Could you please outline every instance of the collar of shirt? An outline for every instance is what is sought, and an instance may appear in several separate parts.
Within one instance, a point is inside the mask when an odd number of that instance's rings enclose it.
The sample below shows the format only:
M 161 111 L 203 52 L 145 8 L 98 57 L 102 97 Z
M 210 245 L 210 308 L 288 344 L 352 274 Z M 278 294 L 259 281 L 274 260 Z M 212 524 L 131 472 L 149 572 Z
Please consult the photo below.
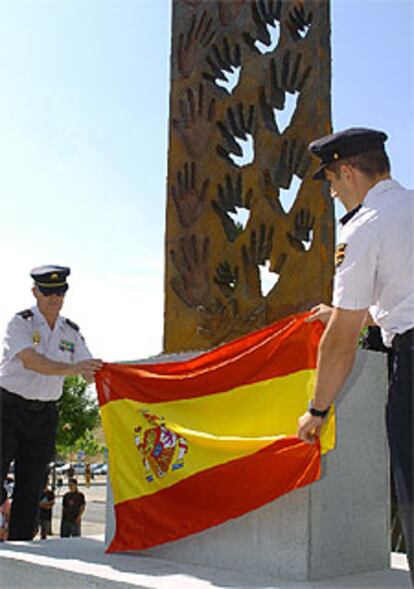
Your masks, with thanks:
M 342 226 L 349 222 L 360 209 L 362 205 L 361 204 L 356 207 L 344 215 L 339 221 Z
M 398 188 L 401 188 L 400 184 L 396 181 L 392 179 L 387 179 L 379 182 L 372 187 L 367 193 L 363 202 L 364 206 L 370 207 L 377 203 L 375 201 L 379 195 L 389 191 L 390 190 Z
M 57 319 L 53 331 L 50 327 L 46 319 L 37 306 L 35 306 L 31 308 L 31 309 L 35 318 L 37 322 L 39 322 L 45 326 L 50 332 L 54 332 L 61 328 L 64 324 L 64 319 L 63 317 L 59 315 Z

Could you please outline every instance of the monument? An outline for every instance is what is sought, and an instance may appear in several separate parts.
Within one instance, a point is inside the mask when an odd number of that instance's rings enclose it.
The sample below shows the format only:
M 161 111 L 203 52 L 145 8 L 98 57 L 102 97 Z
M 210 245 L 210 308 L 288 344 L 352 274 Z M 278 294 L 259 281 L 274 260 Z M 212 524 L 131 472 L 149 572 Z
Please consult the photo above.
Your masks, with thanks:
M 334 241 L 333 204 L 322 184 L 311 181 L 312 164 L 306 148 L 311 140 L 331 131 L 330 94 L 331 67 L 329 9 L 329 0 L 173 0 L 166 249 L 164 348 L 166 352 L 205 349 L 234 338 L 323 301 L 330 302 Z

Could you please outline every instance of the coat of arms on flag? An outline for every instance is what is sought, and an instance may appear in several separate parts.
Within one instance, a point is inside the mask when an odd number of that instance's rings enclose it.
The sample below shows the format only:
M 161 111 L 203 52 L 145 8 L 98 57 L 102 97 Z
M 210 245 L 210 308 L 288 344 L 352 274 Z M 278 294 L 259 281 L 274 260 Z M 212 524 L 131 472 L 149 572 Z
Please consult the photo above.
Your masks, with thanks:
M 135 434 L 135 443 L 142 458 L 142 463 L 146 471 L 146 480 L 151 483 L 154 479 L 154 476 L 160 478 L 164 476 L 168 473 L 169 469 L 176 470 L 184 466 L 184 456 L 188 449 L 187 440 L 182 436 L 176 434 L 170 429 L 168 429 L 164 420 L 146 410 L 140 410 L 140 413 L 147 423 L 147 427 L 139 425 L 134 429 Z
M 115 506 L 116 532 L 108 551 L 140 550 L 184 537 L 239 516 L 319 479 L 321 455 L 334 447 L 335 429 L 333 411 L 325 422 L 318 444 L 307 444 L 296 437 L 298 417 L 306 411 L 314 387 L 318 344 L 324 328 L 320 322 L 306 322 L 308 313 L 290 317 L 188 360 L 162 363 L 106 364 L 96 377 L 103 426 L 109 451 L 110 474 Z

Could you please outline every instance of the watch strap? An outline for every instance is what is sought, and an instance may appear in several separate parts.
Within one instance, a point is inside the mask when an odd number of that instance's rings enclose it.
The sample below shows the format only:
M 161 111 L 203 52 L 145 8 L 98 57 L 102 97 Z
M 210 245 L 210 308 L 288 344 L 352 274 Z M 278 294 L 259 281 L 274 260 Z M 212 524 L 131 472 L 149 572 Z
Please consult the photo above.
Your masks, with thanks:
M 322 418 L 328 417 L 327 416 L 330 410 L 330 406 L 323 410 L 316 409 L 313 405 L 313 401 L 311 400 L 308 407 L 308 411 L 312 416 Z

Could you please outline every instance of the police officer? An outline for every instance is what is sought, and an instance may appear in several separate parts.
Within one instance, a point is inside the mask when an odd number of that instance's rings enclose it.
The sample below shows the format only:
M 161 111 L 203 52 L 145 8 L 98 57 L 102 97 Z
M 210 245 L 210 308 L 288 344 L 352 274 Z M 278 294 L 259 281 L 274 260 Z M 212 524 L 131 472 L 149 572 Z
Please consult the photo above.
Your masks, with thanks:
M 37 304 L 32 308 L 16 314 L 8 324 L 5 337 L 3 356 L 0 366 L 1 443 L 1 480 L 5 481 L 11 461 L 15 460 L 15 484 L 8 536 L 10 540 L 31 540 L 35 532 L 39 499 L 45 482 L 48 464 L 54 457 L 56 428 L 58 419 L 56 403 L 61 395 L 64 376 L 79 375 L 92 382 L 95 372 L 103 366 L 100 360 L 93 359 L 76 324 L 60 315 L 68 285 L 67 278 L 70 268 L 58 266 L 44 266 L 32 270 L 31 275 L 34 281 L 33 293 Z M 1 507 L 6 499 L 3 492 L 0 502 Z
M 312 320 L 319 319 L 327 324 L 319 349 L 317 380 L 310 409 L 299 420 L 298 437 L 311 443 L 318 434 L 331 405 L 344 383 L 352 367 L 359 334 L 364 325 L 374 324 L 380 327 L 385 345 L 393 351 L 386 416 L 387 430 L 400 518 L 405 537 L 412 579 L 414 562 L 413 553 L 413 464 L 414 442 L 413 372 L 414 362 L 414 191 L 406 189 L 390 177 L 390 165 L 384 146 L 387 135 L 377 130 L 355 128 L 323 137 L 309 144 L 310 151 L 321 159 L 320 166 L 314 175 L 314 179 L 325 179 L 330 183 L 331 197 L 338 197 L 348 211 L 342 221 L 336 253 L 336 269 L 332 307 L 321 305 L 313 309 Z

